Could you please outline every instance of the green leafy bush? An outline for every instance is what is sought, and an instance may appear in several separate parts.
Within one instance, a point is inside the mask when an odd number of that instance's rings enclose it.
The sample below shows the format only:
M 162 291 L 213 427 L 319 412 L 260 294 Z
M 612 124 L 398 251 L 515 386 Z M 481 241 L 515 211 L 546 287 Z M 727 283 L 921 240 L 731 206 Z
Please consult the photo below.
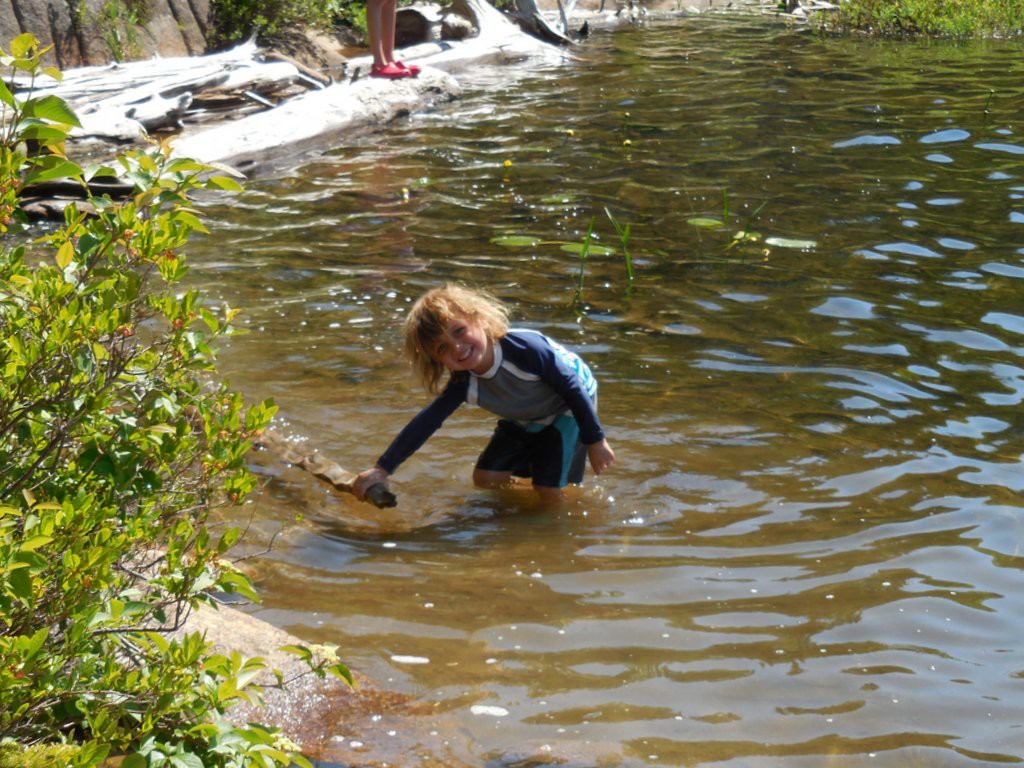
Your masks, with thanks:
M 835 13 L 821 16 L 827 29 L 840 30 L 858 30 L 892 36 L 930 36 L 960 38 L 987 36 L 1016 36 L 1024 32 L 1024 0 L 845 0 Z
M 225 45 L 244 40 L 255 34 L 262 40 L 270 40 L 291 28 L 330 28 L 340 17 L 340 10 L 361 1 L 352 2 L 303 0 L 213 0 L 212 5 L 215 33 L 214 45 Z
M 171 635 L 210 589 L 255 596 L 249 583 L 226 559 L 239 534 L 236 528 L 214 529 L 209 516 L 218 505 L 239 503 L 255 485 L 244 461 L 252 435 L 267 424 L 275 408 L 268 402 L 246 407 L 242 397 L 215 379 L 215 341 L 233 332 L 234 309 L 208 307 L 196 291 L 182 291 L 177 285 L 187 270 L 182 250 L 191 234 L 204 229 L 189 200 L 195 189 L 238 190 L 236 181 L 194 161 L 172 157 L 165 146 L 126 154 L 108 167 L 81 168 L 64 156 L 64 139 L 77 118 L 55 97 L 16 98 L 0 80 L 0 232 L 14 233 L 25 225 L 18 208 L 19 192 L 34 182 L 116 175 L 134 185 L 129 199 L 90 198 L 93 214 L 69 206 L 62 225 L 36 241 L 0 250 L 0 718 L 5 755 L 17 744 L 75 742 L 68 765 L 95 766 L 112 752 L 126 755 L 121 767 L 283 765 L 303 760 L 270 727 L 232 727 L 224 717 L 234 703 L 259 696 L 251 681 L 263 662 L 212 654 L 199 634 Z M 35 38 L 24 34 L 0 54 L 0 63 L 23 75 L 60 77 L 42 66 Z M 329 670 L 346 677 L 348 671 L 338 663 Z

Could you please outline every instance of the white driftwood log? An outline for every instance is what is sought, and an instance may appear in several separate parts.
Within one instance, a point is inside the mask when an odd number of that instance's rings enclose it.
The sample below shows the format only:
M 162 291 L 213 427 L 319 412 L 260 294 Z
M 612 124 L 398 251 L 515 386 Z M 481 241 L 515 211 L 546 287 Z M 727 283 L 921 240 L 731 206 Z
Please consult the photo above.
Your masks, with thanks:
M 567 37 L 568 20 L 561 0 L 558 3 L 561 25 L 561 30 L 549 23 L 540 10 L 535 0 L 515 0 L 516 18 L 520 26 L 539 38 L 557 45 L 569 45 L 573 42 Z
M 265 62 L 258 59 L 259 51 L 252 41 L 221 53 L 204 56 L 158 59 L 65 71 L 61 82 L 34 89 L 35 96 L 56 95 L 72 107 L 83 126 L 72 131 L 72 138 L 89 137 L 117 142 L 142 140 L 153 130 L 178 127 L 197 97 L 252 93 L 273 104 L 291 90 L 323 86 L 305 74 L 293 63 L 282 61 Z
M 206 162 L 227 163 L 244 172 L 263 162 L 306 149 L 323 141 L 326 137 L 355 126 L 384 123 L 434 102 L 456 99 L 462 91 L 454 79 L 440 70 L 424 69 L 418 77 L 395 80 L 365 78 L 352 82 L 337 83 L 326 88 L 297 96 L 272 109 L 252 114 L 243 119 L 219 124 L 200 131 L 183 134 L 172 143 L 174 154 Z
M 418 64 L 454 72 L 481 63 L 508 63 L 532 59 L 555 64 L 562 63 L 570 56 L 566 50 L 524 32 L 521 27 L 484 0 L 454 0 L 447 8 L 448 12 L 470 19 L 478 30 L 478 34 L 465 40 L 436 43 L 426 43 L 408 48 L 402 53 Z M 361 60 L 353 60 L 350 64 L 369 66 Z

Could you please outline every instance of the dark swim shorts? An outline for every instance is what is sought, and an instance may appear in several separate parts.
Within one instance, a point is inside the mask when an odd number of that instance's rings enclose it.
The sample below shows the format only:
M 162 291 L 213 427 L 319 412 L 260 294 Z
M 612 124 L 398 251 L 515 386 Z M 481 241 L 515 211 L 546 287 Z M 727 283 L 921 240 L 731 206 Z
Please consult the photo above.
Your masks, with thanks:
M 560 488 L 581 482 L 585 470 L 586 449 L 579 439 L 579 427 L 572 414 L 562 414 L 550 425 L 531 425 L 528 429 L 514 421 L 503 419 L 499 420 L 490 441 L 478 459 L 476 467 L 483 470 L 502 472 L 510 471 L 514 476 L 530 478 L 535 486 Z

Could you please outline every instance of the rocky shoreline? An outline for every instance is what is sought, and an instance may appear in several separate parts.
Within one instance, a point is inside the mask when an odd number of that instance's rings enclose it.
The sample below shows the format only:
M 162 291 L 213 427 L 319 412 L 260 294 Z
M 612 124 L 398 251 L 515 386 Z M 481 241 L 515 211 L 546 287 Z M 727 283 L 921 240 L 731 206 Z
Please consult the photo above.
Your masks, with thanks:
M 236 724 L 259 722 L 276 726 L 311 759 L 352 768 L 378 766 L 399 760 L 401 765 L 444 766 L 455 768 L 466 765 L 447 753 L 455 730 L 450 724 L 446 729 L 433 706 L 383 688 L 356 671 L 356 688 L 334 677 L 320 678 L 311 673 L 303 661 L 280 648 L 307 642 L 238 608 L 222 605 L 216 607 L 203 605 L 192 612 L 180 633 L 198 632 L 205 637 L 213 653 L 238 653 L 247 658 L 263 658 L 268 668 L 255 682 L 263 687 L 262 705 L 239 704 L 228 711 L 229 719 Z M 289 683 L 284 688 L 277 686 L 274 669 Z

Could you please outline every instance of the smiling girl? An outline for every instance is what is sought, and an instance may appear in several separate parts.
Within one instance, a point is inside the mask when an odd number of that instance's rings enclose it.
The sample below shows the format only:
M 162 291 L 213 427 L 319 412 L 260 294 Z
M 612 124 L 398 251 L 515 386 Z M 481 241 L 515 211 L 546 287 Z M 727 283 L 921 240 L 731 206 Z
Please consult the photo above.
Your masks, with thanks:
M 565 485 L 581 482 L 587 457 L 596 475 L 608 468 L 616 460 L 596 414 L 597 383 L 587 365 L 579 357 L 539 332 L 509 328 L 507 308 L 488 294 L 451 284 L 427 292 L 413 305 L 405 321 L 405 352 L 426 390 L 438 397 L 408 422 L 374 466 L 356 477 L 354 491 L 362 499 L 367 489 L 378 483 L 385 485 L 398 466 L 418 450 L 463 402 L 478 405 L 500 417 L 494 433 L 475 466 L 472 480 L 477 487 L 494 488 L 508 485 L 514 477 L 529 477 L 542 502 L 560 500 Z M 450 375 L 442 386 L 445 371 Z

